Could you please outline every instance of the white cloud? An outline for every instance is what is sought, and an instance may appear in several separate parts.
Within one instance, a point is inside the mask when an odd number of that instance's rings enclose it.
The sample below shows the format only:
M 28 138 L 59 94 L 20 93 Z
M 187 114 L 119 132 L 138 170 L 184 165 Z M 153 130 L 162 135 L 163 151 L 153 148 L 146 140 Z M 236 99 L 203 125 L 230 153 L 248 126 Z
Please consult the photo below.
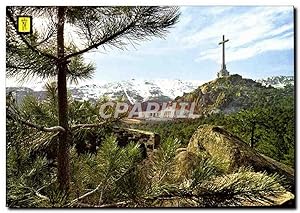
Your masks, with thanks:
M 292 49 L 294 45 L 293 42 L 293 26 L 292 17 L 293 7 L 225 7 L 220 6 L 216 7 L 181 7 L 182 14 L 178 23 L 170 30 L 165 39 L 153 38 L 149 41 L 142 42 L 134 48 L 131 45 L 127 46 L 128 50 L 123 51 L 109 48 L 105 51 L 101 49 L 96 52 L 84 54 L 86 60 L 96 63 L 97 69 L 101 70 L 103 62 L 115 64 L 120 60 L 125 60 L 129 63 L 139 62 L 140 65 L 144 61 L 154 60 L 152 56 L 166 57 L 175 56 L 182 56 L 186 61 L 186 56 L 190 62 L 190 53 L 188 56 L 183 55 L 188 52 L 195 55 L 192 60 L 201 62 L 203 60 L 212 60 L 220 64 L 221 54 L 221 48 L 218 44 L 224 34 L 230 41 L 226 43 L 226 62 L 246 59 L 257 55 L 266 51 Z M 80 40 L 76 35 L 69 33 L 73 30 L 71 26 L 66 25 L 66 42 L 73 40 L 82 47 L 85 40 Z M 41 20 L 35 20 L 35 27 L 39 27 L 44 30 L 47 30 Z M 11 84 L 10 80 L 5 83 Z
M 245 59 L 250 58 L 266 51 L 279 50 L 289 49 L 293 48 L 294 44 L 293 45 L 293 40 L 289 39 L 281 38 L 272 38 L 270 39 L 266 39 L 259 42 L 257 42 L 247 47 L 239 47 L 226 52 L 226 62 Z M 221 56 L 221 51 L 218 49 L 211 49 L 211 50 L 204 52 L 200 53 L 200 56 L 195 60 L 198 61 L 207 59 L 216 61 L 220 64 Z
M 226 57 L 227 61 L 239 60 L 249 58 L 266 51 L 288 49 L 293 48 L 293 33 L 291 32 L 293 29 L 293 23 L 278 24 L 286 18 L 291 18 L 293 7 L 258 7 L 256 8 L 251 8 L 245 12 L 235 13 L 225 13 L 221 19 L 219 17 L 215 19 L 211 25 L 209 25 L 193 34 L 187 35 L 181 38 L 180 43 L 186 48 L 198 48 L 200 53 L 196 59 L 198 61 L 205 59 L 210 59 L 219 63 L 221 56 L 221 47 L 217 45 L 221 38 L 222 33 L 231 40 L 226 45 Z

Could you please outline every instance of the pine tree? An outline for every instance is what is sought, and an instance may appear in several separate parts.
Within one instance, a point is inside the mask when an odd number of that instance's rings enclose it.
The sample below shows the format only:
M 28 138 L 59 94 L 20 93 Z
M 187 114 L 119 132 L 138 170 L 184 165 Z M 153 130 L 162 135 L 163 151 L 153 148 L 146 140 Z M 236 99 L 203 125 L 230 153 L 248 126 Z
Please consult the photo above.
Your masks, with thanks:
M 7 25 L 6 36 L 7 53 L 6 57 L 7 73 L 8 77 L 14 76 L 18 76 L 22 79 L 33 77 L 39 77 L 43 78 L 56 77 L 58 89 L 58 123 L 59 127 L 58 164 L 58 180 L 61 190 L 67 192 L 70 186 L 69 135 L 67 88 L 67 79 L 73 80 L 90 78 L 93 72 L 94 68 L 93 64 L 88 64 L 84 62 L 82 55 L 97 48 L 116 47 L 122 49 L 128 44 L 145 40 L 153 36 L 163 37 L 166 33 L 168 28 L 175 24 L 179 18 L 178 7 L 69 7 L 61 6 L 59 7 L 7 7 L 6 21 Z M 17 33 L 17 15 L 29 15 L 33 16 L 33 21 L 40 20 L 46 24 L 45 32 L 34 30 L 32 35 L 24 35 Z M 66 41 L 66 28 L 71 29 L 71 34 L 77 36 L 79 40 L 84 41 L 82 47 L 75 41 Z

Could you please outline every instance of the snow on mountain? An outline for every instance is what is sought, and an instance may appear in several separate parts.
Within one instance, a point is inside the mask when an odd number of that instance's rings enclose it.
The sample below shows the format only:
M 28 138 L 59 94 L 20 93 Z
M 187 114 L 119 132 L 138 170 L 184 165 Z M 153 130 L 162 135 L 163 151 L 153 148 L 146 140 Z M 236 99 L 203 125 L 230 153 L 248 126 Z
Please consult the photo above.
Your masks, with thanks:
M 190 92 L 196 88 L 204 82 L 192 80 L 194 81 L 171 80 L 166 79 L 148 80 L 133 79 L 121 81 L 99 84 L 90 84 L 84 85 L 77 87 L 69 87 L 72 93 L 74 98 L 86 100 L 87 99 L 97 99 L 100 97 L 105 96 L 110 98 L 115 99 L 119 97 L 123 97 L 131 102 L 153 100 L 162 101 L 174 99 L 175 97 L 183 95 L 184 92 Z
M 73 97 L 78 100 L 96 100 L 104 96 L 114 99 L 122 97 L 132 103 L 136 102 L 155 101 L 161 102 L 173 100 L 178 96 L 181 96 L 185 93 L 189 93 L 204 83 L 203 81 L 193 80 L 188 81 L 182 80 L 156 79 L 154 80 L 129 79 L 131 80 L 117 81 L 116 82 L 90 81 L 85 84 L 82 82 L 78 85 L 68 85 L 68 88 L 72 94 Z M 21 101 L 26 94 L 33 94 L 42 100 L 45 95 L 45 87 L 44 89 L 45 82 L 35 81 L 35 83 L 29 83 L 19 86 L 7 85 L 6 92 L 15 91 L 19 101 Z M 294 85 L 294 76 L 275 76 L 267 78 L 255 80 L 266 86 L 272 86 L 277 88 L 281 88 L 288 84 Z
M 264 79 L 260 79 L 256 80 L 257 82 L 262 83 L 263 86 L 271 86 L 277 88 L 282 88 L 287 85 L 289 84 L 294 85 L 294 76 L 273 76 Z
M 26 90 L 26 88 L 35 91 L 44 91 L 46 90 L 45 87 L 44 88 L 46 82 L 38 78 L 33 78 L 30 80 L 24 81 L 20 81 L 20 79 L 15 79 L 7 78 L 5 84 L 7 89 L 8 88 L 19 88 L 19 90 L 22 90 L 22 88 Z

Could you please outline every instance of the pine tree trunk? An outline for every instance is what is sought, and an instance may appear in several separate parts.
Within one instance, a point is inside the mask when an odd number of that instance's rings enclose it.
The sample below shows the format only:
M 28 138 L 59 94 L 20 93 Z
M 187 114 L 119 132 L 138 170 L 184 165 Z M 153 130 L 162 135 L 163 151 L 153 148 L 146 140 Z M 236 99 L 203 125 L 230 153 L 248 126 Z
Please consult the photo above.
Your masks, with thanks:
M 64 33 L 65 11 L 65 7 L 58 7 L 58 14 L 57 37 L 57 55 L 59 59 L 58 68 L 58 79 L 57 83 L 58 91 L 58 107 L 59 125 L 63 127 L 67 131 L 59 133 L 58 157 L 58 179 L 60 190 L 67 192 L 70 186 L 70 172 L 69 151 L 69 147 L 70 147 L 68 139 L 68 106 L 67 97 L 66 66 L 67 66 L 65 61 L 61 60 L 64 56 Z

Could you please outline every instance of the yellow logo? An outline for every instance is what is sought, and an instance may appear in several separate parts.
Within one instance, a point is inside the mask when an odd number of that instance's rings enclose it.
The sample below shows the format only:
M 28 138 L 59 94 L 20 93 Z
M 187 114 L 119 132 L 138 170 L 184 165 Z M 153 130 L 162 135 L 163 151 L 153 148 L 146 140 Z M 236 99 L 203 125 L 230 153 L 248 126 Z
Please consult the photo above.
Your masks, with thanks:
M 20 33 L 26 34 L 28 33 L 32 33 L 32 17 L 30 16 L 19 16 L 17 17 L 18 31 Z

